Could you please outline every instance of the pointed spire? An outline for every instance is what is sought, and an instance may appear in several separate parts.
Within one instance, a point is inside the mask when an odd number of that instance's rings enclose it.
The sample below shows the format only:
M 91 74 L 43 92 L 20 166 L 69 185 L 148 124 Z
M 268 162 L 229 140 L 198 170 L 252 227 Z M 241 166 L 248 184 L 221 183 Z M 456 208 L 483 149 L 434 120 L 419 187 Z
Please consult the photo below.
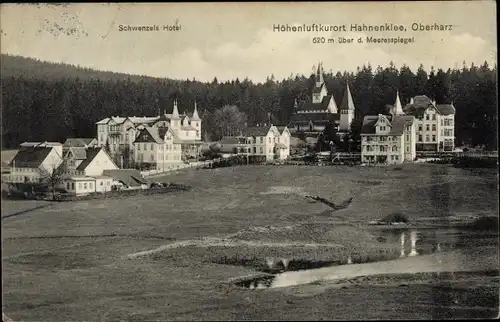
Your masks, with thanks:
M 296 97 L 294 100 L 294 110 L 297 111 L 298 109 L 298 103 Z
M 410 104 L 414 104 L 414 99 L 413 96 L 410 100 Z
M 198 114 L 197 108 L 197 104 L 195 100 L 194 105 L 194 109 L 193 113 L 192 120 L 196 120 L 196 121 L 200 120 L 200 118 Z
M 400 115 L 404 114 L 402 108 L 401 102 L 399 96 L 399 91 L 397 91 L 396 99 L 395 102 L 390 110 L 390 113 L 394 115 Z
M 354 104 L 350 90 L 349 85 L 349 81 L 347 81 L 346 89 L 340 108 L 340 110 L 354 110 L 355 108 Z
M 173 118 L 179 118 L 179 115 L 177 103 L 177 99 L 174 99 L 174 105 L 172 115 Z
M 321 86 L 324 82 L 323 75 L 322 63 L 320 62 L 319 61 L 316 75 L 316 85 L 317 87 Z

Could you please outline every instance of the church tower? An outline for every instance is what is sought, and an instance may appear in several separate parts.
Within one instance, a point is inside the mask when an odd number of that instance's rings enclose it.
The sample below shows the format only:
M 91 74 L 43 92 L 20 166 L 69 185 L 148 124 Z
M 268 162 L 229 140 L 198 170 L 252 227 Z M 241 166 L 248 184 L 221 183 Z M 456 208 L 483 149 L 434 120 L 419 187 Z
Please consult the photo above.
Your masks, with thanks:
M 347 83 L 346 90 L 344 94 L 342 102 L 340 108 L 340 120 L 339 131 L 344 132 L 348 132 L 351 128 L 351 124 L 354 118 L 355 109 L 354 104 L 350 90 L 348 81 Z
M 404 114 L 399 96 L 399 91 L 397 91 L 396 99 L 394 104 L 393 105 L 390 109 L 390 114 L 393 115 L 402 115 Z
M 195 100 L 194 105 L 194 109 L 193 114 L 191 120 L 191 124 L 196 130 L 196 140 L 201 140 L 201 120 L 198 113 L 197 108 L 197 104 Z
M 328 95 L 326 87 L 324 82 L 322 65 L 323 64 L 319 63 L 315 77 L 315 86 L 312 93 L 312 103 L 315 104 L 321 103 L 324 97 Z

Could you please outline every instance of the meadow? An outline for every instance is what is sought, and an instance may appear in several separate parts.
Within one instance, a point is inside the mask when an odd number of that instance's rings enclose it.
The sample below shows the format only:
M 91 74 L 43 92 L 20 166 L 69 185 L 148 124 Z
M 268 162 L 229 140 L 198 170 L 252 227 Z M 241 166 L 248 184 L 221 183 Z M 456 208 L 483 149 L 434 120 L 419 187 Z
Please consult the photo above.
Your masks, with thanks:
M 112 199 L 57 203 L 3 200 L 2 205 L 2 249 L 4 312 L 11 320 L 71 320 L 184 320 L 319 319 L 481 317 L 498 315 L 498 276 L 461 275 L 459 266 L 453 278 L 426 276 L 411 282 L 400 282 L 409 278 L 399 276 L 397 282 L 372 283 L 369 278 L 357 277 L 341 287 L 327 282 L 278 289 L 250 290 L 227 284 L 232 278 L 257 274 L 271 258 L 285 258 L 298 261 L 323 262 L 345 261 L 348 255 L 359 261 L 377 261 L 399 253 L 398 238 L 379 243 L 381 228 L 367 225 L 371 221 L 395 212 L 404 214 L 409 220 L 408 228 L 446 228 L 486 216 L 498 216 L 498 174 L 496 169 L 460 169 L 444 165 L 406 164 L 400 167 L 243 166 L 213 169 L 188 169 L 154 180 L 192 185 L 192 190 L 168 194 Z M 471 270 L 492 270 L 488 265 L 498 258 L 498 234 L 492 244 L 470 257 L 470 263 L 487 263 Z M 353 197 L 352 205 L 345 209 L 333 211 L 324 204 L 311 202 L 303 195 L 317 195 L 337 203 Z M 3 219 L 6 215 L 41 206 L 45 207 Z M 450 239 L 445 233 L 435 238 Z M 462 305 L 457 310 L 456 298 Z M 477 303 L 477 298 L 482 298 L 483 304 Z

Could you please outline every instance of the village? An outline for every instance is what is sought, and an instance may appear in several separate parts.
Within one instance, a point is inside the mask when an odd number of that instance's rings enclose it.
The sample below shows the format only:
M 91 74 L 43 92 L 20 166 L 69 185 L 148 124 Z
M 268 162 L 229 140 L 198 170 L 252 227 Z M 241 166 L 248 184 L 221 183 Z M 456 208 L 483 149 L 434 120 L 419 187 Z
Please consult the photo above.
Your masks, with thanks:
M 146 178 L 182 168 L 213 166 L 214 160 L 244 156 L 247 164 L 265 163 L 270 164 L 291 164 L 312 159 L 335 161 L 339 164 L 344 160 L 356 165 L 375 164 L 398 164 L 417 161 L 417 151 L 441 153 L 455 151 L 454 123 L 455 111 L 453 104 L 438 104 L 424 95 L 416 96 L 403 106 L 398 93 L 387 114 L 364 115 L 358 139 L 353 136 L 351 126 L 359 115 L 348 84 L 338 107 L 336 98 L 328 93 L 324 79 L 322 65 L 318 64 L 315 76 L 315 84 L 309 101 L 294 102 L 294 112 L 289 123 L 280 125 L 261 123 L 243 128 L 229 136 L 223 136 L 218 142 L 205 142 L 201 139 L 202 123 L 195 100 L 191 109 L 185 106 L 180 113 L 177 100 L 173 101 L 173 107 L 166 107 L 156 116 L 111 116 L 96 122 L 96 136 L 92 138 L 69 138 L 64 142 L 24 142 L 8 165 L 8 173 L 3 173 L 3 181 L 13 187 L 35 191 L 33 185 L 49 182 L 53 190 L 72 195 L 84 195 L 119 190 L 146 189 L 150 187 Z M 326 138 L 328 126 L 335 131 L 335 138 Z M 348 143 L 338 149 L 338 140 Z

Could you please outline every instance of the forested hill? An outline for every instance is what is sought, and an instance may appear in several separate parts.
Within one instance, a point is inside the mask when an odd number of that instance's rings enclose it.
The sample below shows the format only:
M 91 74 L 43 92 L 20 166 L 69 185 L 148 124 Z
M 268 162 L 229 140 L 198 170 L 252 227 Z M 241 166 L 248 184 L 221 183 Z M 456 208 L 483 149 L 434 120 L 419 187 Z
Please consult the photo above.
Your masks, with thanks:
M 147 76 L 132 75 L 107 71 L 100 71 L 87 68 L 60 63 L 56 63 L 41 61 L 37 59 L 5 54 L 1 54 L 0 58 L 1 68 L 1 79 L 22 76 L 26 78 L 43 79 L 49 81 L 59 80 L 67 78 L 78 78 L 81 80 L 100 79 L 102 81 L 125 81 L 129 79 L 134 82 L 143 81 L 153 81 L 158 79 Z
M 173 98 L 179 101 L 179 109 L 191 111 L 195 100 L 202 118 L 203 136 L 208 139 L 217 139 L 233 118 L 220 112 L 225 105 L 236 105 L 245 117 L 249 125 L 270 120 L 275 124 L 287 124 L 293 110 L 294 99 L 303 100 L 308 98 L 315 81 L 312 75 L 292 77 L 284 80 L 276 80 L 271 75 L 264 84 L 256 84 L 246 79 L 220 83 L 216 78 L 208 83 L 191 80 L 174 80 L 99 71 L 62 64 L 42 62 L 30 58 L 2 55 L 1 70 L 2 80 L 2 148 L 14 148 L 24 141 L 63 141 L 68 137 L 96 137 L 96 122 L 111 115 L 136 116 L 148 116 L 157 115 L 159 110 L 171 113 Z M 485 63 L 481 66 L 465 65 L 460 69 L 448 70 L 432 70 L 428 74 L 422 66 L 414 71 L 406 66 L 397 67 L 392 64 L 385 67 L 360 66 L 355 73 L 347 73 L 342 70 L 324 75 L 326 85 L 339 107 L 348 81 L 358 114 L 377 114 L 386 111 L 386 104 L 393 104 L 398 90 L 403 104 L 407 103 L 412 96 L 424 94 L 435 99 L 438 104 L 453 102 L 456 108 L 456 135 L 458 145 L 463 140 L 476 144 L 484 143 L 496 148 L 497 105 L 496 92 L 496 65 L 493 69 Z M 324 66 L 335 70 L 336 66 Z

